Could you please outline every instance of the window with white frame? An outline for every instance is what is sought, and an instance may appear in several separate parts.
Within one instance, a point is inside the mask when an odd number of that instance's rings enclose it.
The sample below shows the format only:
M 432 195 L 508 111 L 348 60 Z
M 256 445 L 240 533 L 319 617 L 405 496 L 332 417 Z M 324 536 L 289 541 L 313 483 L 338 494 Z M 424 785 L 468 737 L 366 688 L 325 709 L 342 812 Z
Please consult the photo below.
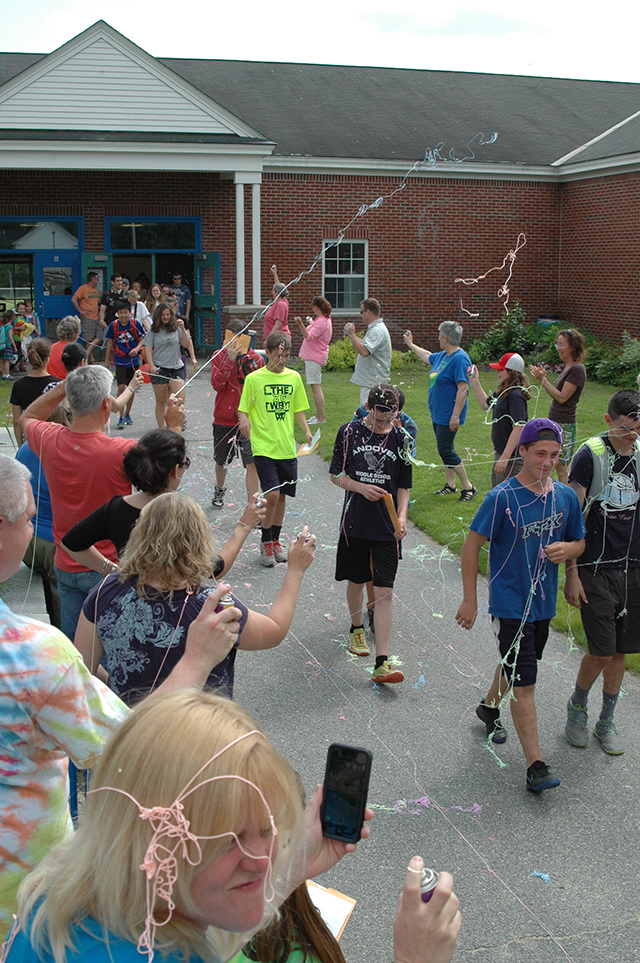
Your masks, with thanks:
M 357 310 L 362 300 L 367 297 L 367 241 L 339 241 L 324 240 L 323 287 L 324 295 L 336 311 L 350 311 Z

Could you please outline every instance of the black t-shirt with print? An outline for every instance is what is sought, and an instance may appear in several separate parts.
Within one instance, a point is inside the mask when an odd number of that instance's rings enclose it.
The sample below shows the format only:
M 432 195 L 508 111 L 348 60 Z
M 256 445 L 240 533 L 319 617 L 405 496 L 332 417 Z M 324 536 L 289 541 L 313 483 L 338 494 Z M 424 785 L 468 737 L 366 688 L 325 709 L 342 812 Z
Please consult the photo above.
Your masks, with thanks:
M 330 467 L 330 474 L 337 475 L 343 473 L 358 482 L 375 485 L 392 493 L 397 510 L 397 492 L 399 488 L 410 489 L 412 485 L 412 466 L 404 453 L 407 445 L 411 451 L 411 442 L 407 435 L 395 426 L 386 434 L 375 434 L 360 421 L 343 425 L 338 431 Z M 395 532 L 383 499 L 372 503 L 359 493 L 346 491 L 340 531 L 348 536 L 379 541 L 395 541 Z
M 623 455 L 615 451 L 606 436 L 602 436 L 608 453 L 609 469 L 609 479 L 605 477 L 603 491 L 593 503 L 586 521 L 587 532 L 585 553 L 576 561 L 579 567 L 601 565 L 608 568 L 640 567 L 640 489 L 635 466 L 635 454 Z M 577 483 L 588 492 L 593 476 L 594 455 L 588 446 L 584 446 L 577 453 L 572 463 L 569 481 Z

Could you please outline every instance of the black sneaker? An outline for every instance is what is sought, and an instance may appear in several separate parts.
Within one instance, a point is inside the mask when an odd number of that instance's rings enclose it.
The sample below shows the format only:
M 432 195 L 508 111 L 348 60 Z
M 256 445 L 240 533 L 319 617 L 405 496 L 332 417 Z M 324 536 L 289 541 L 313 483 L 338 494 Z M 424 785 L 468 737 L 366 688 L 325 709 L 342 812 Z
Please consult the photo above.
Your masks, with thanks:
M 485 723 L 487 736 L 494 744 L 502 744 L 506 742 L 507 736 L 507 731 L 503 726 L 500 717 L 500 709 L 486 706 L 482 701 L 476 710 L 476 715 L 481 721 Z
M 560 780 L 550 775 L 549 769 L 543 761 L 537 759 L 527 770 L 527 777 L 526 782 L 527 790 L 535 793 L 539 793 L 545 790 L 560 786 Z

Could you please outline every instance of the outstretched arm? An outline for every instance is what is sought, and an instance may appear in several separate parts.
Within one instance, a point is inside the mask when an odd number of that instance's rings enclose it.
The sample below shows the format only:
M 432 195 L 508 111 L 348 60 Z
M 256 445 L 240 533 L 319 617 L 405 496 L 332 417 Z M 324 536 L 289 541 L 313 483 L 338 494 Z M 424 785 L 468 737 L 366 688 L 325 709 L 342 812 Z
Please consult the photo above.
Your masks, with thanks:
M 420 360 L 427 364 L 430 364 L 431 353 L 426 349 L 418 347 L 413 341 L 411 330 L 406 330 L 403 335 L 403 339 L 407 345 L 417 356 Z
M 239 649 L 254 650 L 270 648 L 278 645 L 288 632 L 293 617 L 300 587 L 304 574 L 313 561 L 316 536 L 309 534 L 306 525 L 298 537 L 290 543 L 288 558 L 287 571 L 279 592 L 266 615 L 250 610 L 246 625 L 242 633 Z

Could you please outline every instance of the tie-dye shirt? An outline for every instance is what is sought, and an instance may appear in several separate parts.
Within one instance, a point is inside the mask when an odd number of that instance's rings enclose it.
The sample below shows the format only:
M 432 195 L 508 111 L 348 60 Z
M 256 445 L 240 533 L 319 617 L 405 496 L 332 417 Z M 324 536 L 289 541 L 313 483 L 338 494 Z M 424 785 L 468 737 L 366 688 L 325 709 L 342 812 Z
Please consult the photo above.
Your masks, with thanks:
M 65 836 L 71 826 L 68 804 L 67 756 L 80 768 L 92 768 L 109 737 L 129 712 L 115 694 L 90 674 L 72 643 L 57 629 L 34 620 L 16 615 L 0 600 L 0 940 L 5 938 L 16 908 L 16 891 L 20 882 L 46 852 Z

